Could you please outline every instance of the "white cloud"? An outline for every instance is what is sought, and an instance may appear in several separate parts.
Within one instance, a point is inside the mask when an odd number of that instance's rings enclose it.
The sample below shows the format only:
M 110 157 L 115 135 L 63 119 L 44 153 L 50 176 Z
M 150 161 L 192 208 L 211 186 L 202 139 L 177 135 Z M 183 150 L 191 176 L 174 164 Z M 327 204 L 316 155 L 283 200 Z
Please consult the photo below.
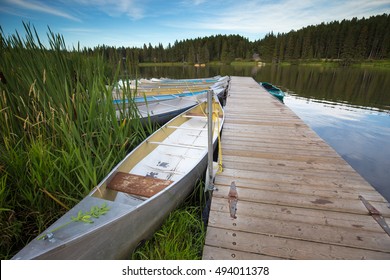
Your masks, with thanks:
M 208 1 L 206 0 L 181 0 L 179 4 L 185 6 L 190 6 L 194 5 L 196 6 L 204 3 Z
M 84 34 L 99 33 L 103 31 L 99 29 L 83 28 L 61 28 L 61 30 L 66 32 L 78 34 Z
M 231 1 L 227 0 L 224 5 L 217 1 L 220 5 L 218 9 L 213 9 L 203 10 L 189 21 L 185 21 L 173 19 L 166 23 L 168 26 L 173 27 L 191 29 L 215 30 L 221 32 L 256 34 L 263 34 L 272 31 L 275 33 L 282 32 L 286 33 L 292 30 L 296 30 L 309 25 L 313 25 L 336 20 L 349 19 L 353 17 L 368 17 L 372 15 L 384 13 L 387 7 L 390 9 L 390 4 L 389 0 L 375 0 L 371 1 L 363 0 L 334 1 L 330 0 L 303 0 L 299 1 L 293 0 L 271 1 L 258 0 L 240 1 Z M 201 1 L 205 4 L 211 5 L 212 1 Z
M 126 15 L 131 18 L 136 20 L 141 19 L 145 16 L 145 11 L 144 7 L 149 2 L 146 0 L 141 1 L 131 0 L 74 0 L 70 2 L 72 2 L 76 5 L 83 5 L 89 7 L 95 7 L 108 15 L 113 17 L 117 17 L 122 15 Z
M 202 4 L 206 2 L 206 0 L 194 0 L 190 2 L 193 2 L 194 5 L 198 5 Z
M 71 20 L 80 22 L 81 20 L 80 19 L 75 17 L 70 14 L 63 11 L 59 9 L 54 8 L 45 4 L 45 3 L 37 1 L 16 0 L 7 0 L 6 2 L 9 4 L 16 6 L 20 8 L 33 11 L 40 12 L 69 19 Z

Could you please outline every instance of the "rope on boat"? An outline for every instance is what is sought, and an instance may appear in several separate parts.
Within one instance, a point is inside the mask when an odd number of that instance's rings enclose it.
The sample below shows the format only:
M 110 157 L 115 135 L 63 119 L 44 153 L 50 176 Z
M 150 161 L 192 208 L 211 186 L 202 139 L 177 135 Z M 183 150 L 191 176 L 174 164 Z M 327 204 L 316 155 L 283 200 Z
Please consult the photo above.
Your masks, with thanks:
M 217 121 L 218 128 L 217 132 L 218 130 L 218 169 L 216 174 L 219 174 L 223 172 L 223 168 L 222 149 L 221 140 L 220 125 L 219 110 L 217 109 L 218 110 L 213 110 L 213 120 L 214 122 Z

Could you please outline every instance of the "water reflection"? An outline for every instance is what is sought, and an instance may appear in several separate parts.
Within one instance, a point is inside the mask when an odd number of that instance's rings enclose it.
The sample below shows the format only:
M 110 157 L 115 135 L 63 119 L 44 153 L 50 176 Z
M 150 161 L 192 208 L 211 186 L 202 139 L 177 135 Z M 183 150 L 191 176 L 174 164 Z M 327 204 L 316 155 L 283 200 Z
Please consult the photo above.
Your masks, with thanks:
M 224 76 L 228 75 L 231 76 L 250 76 L 255 77 L 258 73 L 258 67 L 238 66 L 220 65 L 222 66 L 192 67 L 194 66 L 175 66 L 169 67 L 165 66 L 147 67 L 139 67 L 136 72 L 137 72 L 139 77 L 146 78 L 156 78 L 164 77 L 180 79 L 189 78 L 200 78 L 211 77 L 219 75 Z
M 381 69 L 342 68 L 335 67 L 283 66 L 268 66 L 259 70 L 254 79 L 268 81 L 287 91 L 294 92 L 298 95 L 303 97 L 336 102 L 341 102 L 357 106 L 370 107 L 386 110 L 390 110 L 390 96 L 389 92 L 390 84 L 390 71 Z
M 343 103 L 329 102 L 325 102 L 315 99 L 310 99 L 292 95 L 285 97 L 285 104 L 289 107 L 315 131 L 322 138 L 331 146 L 360 174 L 369 182 L 390 202 L 390 150 L 389 146 L 390 132 L 390 112 L 374 110 L 353 106 Z

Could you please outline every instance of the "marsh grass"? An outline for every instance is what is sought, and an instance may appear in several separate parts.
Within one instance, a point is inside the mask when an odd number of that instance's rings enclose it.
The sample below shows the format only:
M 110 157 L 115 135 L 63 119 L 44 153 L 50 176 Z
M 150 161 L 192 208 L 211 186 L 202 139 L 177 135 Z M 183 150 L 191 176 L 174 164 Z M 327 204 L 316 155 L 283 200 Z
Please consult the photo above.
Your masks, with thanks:
M 135 104 L 130 103 L 127 108 L 120 108 L 119 122 L 112 101 L 112 93 L 113 83 L 118 79 L 121 61 L 112 77 L 105 76 L 107 66 L 104 61 L 104 54 L 89 56 L 78 50 L 68 51 L 62 36 L 54 34 L 49 29 L 48 36 L 50 48 L 46 48 L 41 42 L 34 28 L 25 23 L 26 34 L 24 38 L 17 34 L 6 37 L 1 29 L 0 54 L 0 70 L 2 74 L 0 85 L 0 133 L 2 137 L 0 143 L 0 224 L 1 230 L 0 259 L 8 259 L 88 193 L 127 153 L 144 139 L 154 129 L 150 126 L 144 128 L 139 121 Z M 123 98 L 131 100 L 135 93 L 128 90 L 123 92 Z
M 9 259 L 32 239 L 37 237 L 40 233 L 82 199 L 126 154 L 143 140 L 155 129 L 150 123 L 143 127 L 138 118 L 136 105 L 131 102 L 115 108 L 112 99 L 112 91 L 115 81 L 128 78 L 120 76 L 122 61 L 118 61 L 117 67 L 104 62 L 104 53 L 89 55 L 79 49 L 67 50 L 63 37 L 48 31 L 49 49 L 43 45 L 34 28 L 24 23 L 26 34 L 23 38 L 17 34 L 6 37 L 0 27 L 0 136 L 0 243 L 0 259 Z M 204 203 L 203 182 L 198 182 L 196 190 L 179 209 L 172 213 L 162 227 L 146 245 L 135 253 L 132 258 L 145 259 L 200 259 L 204 239 L 204 227 L 201 215 Z M 136 92 L 124 89 L 122 99 L 132 100 Z M 116 109 L 120 112 L 119 121 L 116 115 Z

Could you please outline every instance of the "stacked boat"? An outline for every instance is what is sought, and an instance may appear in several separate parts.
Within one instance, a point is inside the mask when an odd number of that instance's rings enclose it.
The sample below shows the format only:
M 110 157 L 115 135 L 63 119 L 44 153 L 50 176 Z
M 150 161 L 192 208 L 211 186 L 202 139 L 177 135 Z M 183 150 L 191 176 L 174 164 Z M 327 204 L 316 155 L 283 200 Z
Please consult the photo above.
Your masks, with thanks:
M 123 98 L 123 91 L 130 87 L 137 95 L 133 97 L 133 101 L 137 108 L 139 117 L 143 123 L 150 120 L 153 123 L 163 124 L 184 111 L 206 100 L 207 92 L 211 89 L 223 104 L 229 81 L 229 76 L 222 77 L 218 76 L 213 78 L 191 79 L 158 79 L 154 78 L 149 80 L 144 79 L 128 82 L 119 81 L 113 92 L 114 100 L 114 105 L 116 106 L 118 119 L 120 119 L 123 111 L 128 109 L 128 106 L 122 106 L 129 103 L 129 99 Z

